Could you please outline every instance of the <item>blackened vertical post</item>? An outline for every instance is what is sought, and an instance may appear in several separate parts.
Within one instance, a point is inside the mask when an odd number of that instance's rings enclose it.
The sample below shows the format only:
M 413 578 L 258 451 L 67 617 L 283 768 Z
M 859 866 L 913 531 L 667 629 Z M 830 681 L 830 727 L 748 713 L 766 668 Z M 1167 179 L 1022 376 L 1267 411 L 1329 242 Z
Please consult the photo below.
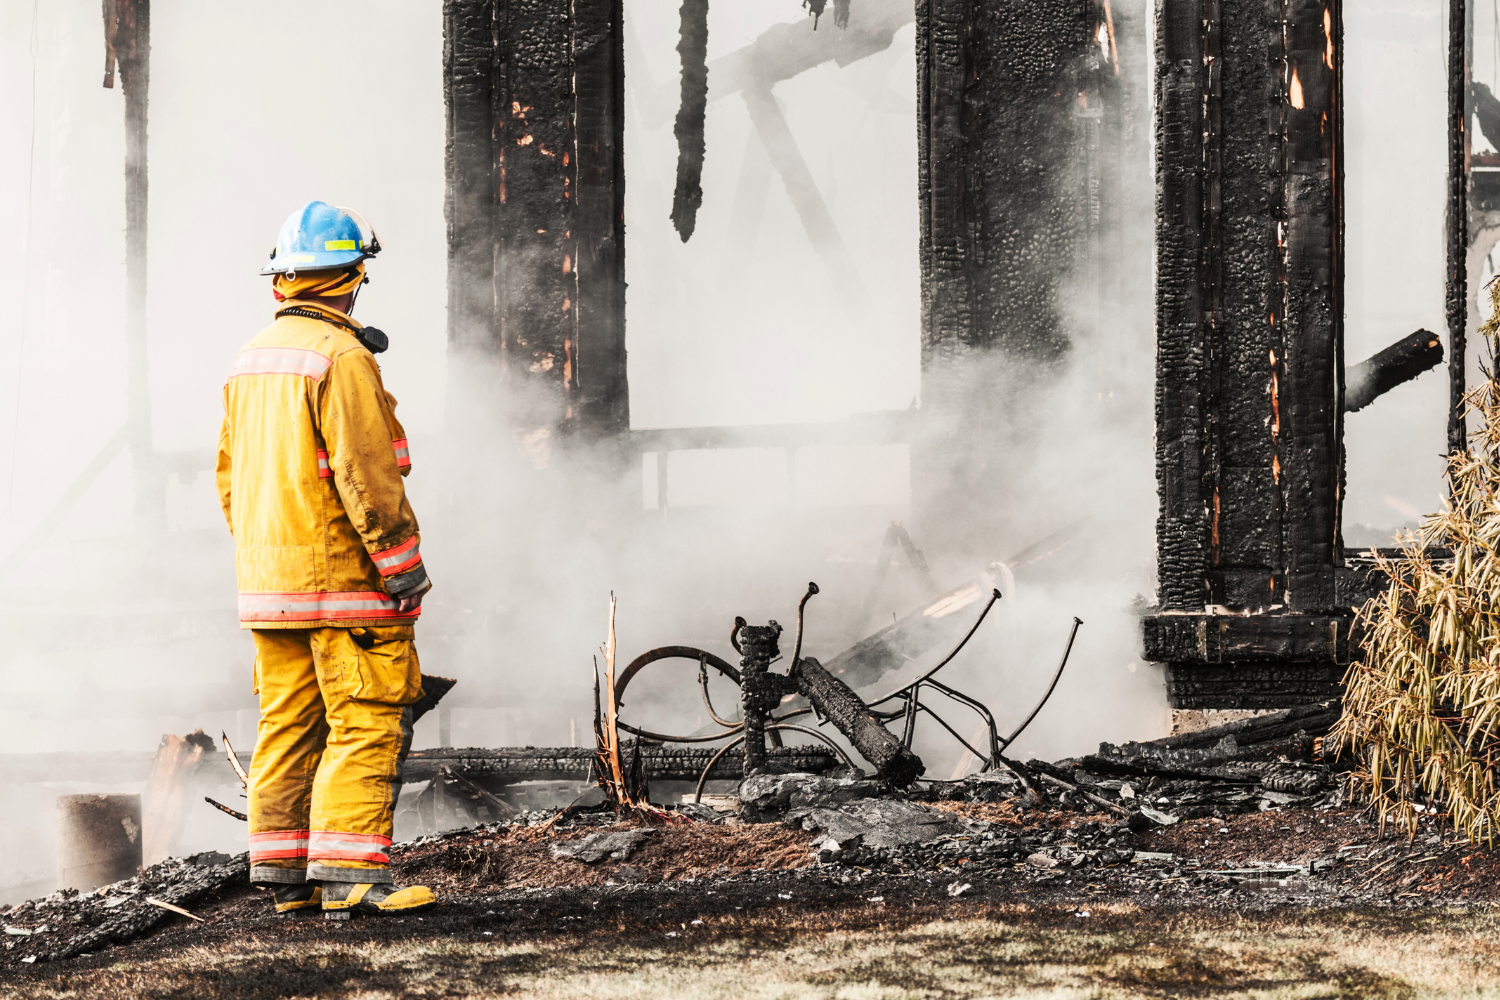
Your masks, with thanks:
M 1263 708 L 1298 704 L 1335 694 L 1345 661 L 1350 613 L 1334 586 L 1341 562 L 1343 341 L 1342 12 L 1339 0 L 1157 0 L 1157 431 L 1159 599 L 1164 613 L 1144 620 L 1146 657 L 1168 665 L 1169 696 L 1175 708 Z M 1293 635 L 1318 636 L 1317 650 L 1297 648 Z
M 1167 611 L 1200 611 L 1212 601 L 1207 577 L 1217 540 L 1218 504 L 1209 473 L 1212 442 L 1208 433 L 1213 339 L 1217 320 L 1219 137 L 1216 125 L 1219 109 L 1218 79 L 1221 63 L 1215 45 L 1219 29 L 1217 5 L 1158 0 L 1156 13 L 1157 305 L 1156 413 L 1157 471 L 1160 506 L 1157 527 L 1160 606 Z
M 125 167 L 126 333 L 127 351 L 128 421 L 134 491 L 134 512 L 138 531 L 153 532 L 165 529 L 164 480 L 157 463 L 153 441 L 147 347 L 148 124 L 148 104 L 150 73 L 150 0 L 116 0 L 117 24 L 113 47 L 119 64 L 125 103 Z
M 780 677 L 768 677 L 770 662 L 780 654 L 778 640 L 782 628 L 773 622 L 766 626 L 745 626 L 738 631 L 742 654 L 741 669 L 741 688 L 745 741 L 743 747 L 744 766 L 743 773 L 746 778 L 764 769 L 766 761 L 766 722 L 781 698 Z
M 1293 612 L 1327 611 L 1335 607 L 1334 568 L 1341 558 L 1338 548 L 1343 463 L 1342 442 L 1343 305 L 1342 104 L 1339 90 L 1342 43 L 1341 0 L 1287 0 L 1285 11 L 1284 100 L 1285 314 L 1281 340 L 1285 356 L 1272 378 L 1279 378 L 1278 407 L 1271 418 L 1279 422 L 1283 523 L 1284 591 L 1279 602 Z
M 1447 444 L 1449 452 L 1466 450 L 1467 442 L 1464 397 L 1466 389 L 1467 284 L 1469 143 L 1468 130 L 1469 73 L 1468 10 L 1471 0 L 1448 0 L 1448 163 L 1446 221 L 1446 315 L 1449 337 L 1448 363 L 1450 384 Z
M 448 107 L 447 198 L 449 253 L 450 349 L 460 362 L 449 367 L 453 378 L 464 384 L 455 396 L 460 406 L 487 405 L 533 466 L 545 468 L 562 440 L 613 441 L 605 462 L 618 466 L 629 421 L 624 330 L 623 30 L 621 0 L 445 0 L 445 78 Z
M 446 113 L 445 206 L 448 252 L 448 305 L 450 346 L 457 354 L 483 353 L 493 348 L 495 316 L 494 289 L 494 221 L 497 196 L 492 149 L 495 114 L 494 102 L 495 6 L 491 0 L 444 0 L 445 109 Z
M 573 48 L 576 118 L 575 145 L 577 186 L 572 232 L 576 297 L 574 382 L 576 389 L 576 412 L 581 430 L 590 438 L 622 442 L 630 426 L 625 337 L 624 174 L 623 138 L 624 81 L 623 0 L 589 0 L 573 4 Z M 624 460 L 623 450 L 614 456 L 617 463 Z

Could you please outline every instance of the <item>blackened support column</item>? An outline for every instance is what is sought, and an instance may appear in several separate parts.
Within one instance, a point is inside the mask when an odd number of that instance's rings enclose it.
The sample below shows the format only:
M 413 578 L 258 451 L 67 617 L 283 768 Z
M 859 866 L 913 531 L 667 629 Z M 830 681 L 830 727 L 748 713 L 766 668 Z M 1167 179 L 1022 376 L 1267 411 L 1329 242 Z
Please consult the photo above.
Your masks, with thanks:
M 1314 701 L 1334 693 L 1347 658 L 1349 610 L 1338 606 L 1342 472 L 1343 276 L 1341 6 L 1307 0 L 1157 0 L 1157 386 L 1158 560 L 1160 613 L 1145 620 L 1146 657 L 1168 664 L 1169 696 L 1177 708 L 1263 708 Z

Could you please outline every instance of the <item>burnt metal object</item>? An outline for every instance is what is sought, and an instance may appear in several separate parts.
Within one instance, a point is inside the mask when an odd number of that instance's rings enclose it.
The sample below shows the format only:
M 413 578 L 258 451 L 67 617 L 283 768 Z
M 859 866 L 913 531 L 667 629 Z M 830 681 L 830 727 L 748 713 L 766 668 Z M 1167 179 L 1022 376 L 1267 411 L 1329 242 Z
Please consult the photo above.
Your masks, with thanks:
M 948 592 L 856 643 L 829 660 L 825 668 L 854 688 L 865 687 L 943 643 L 952 642 L 962 635 L 967 618 L 959 614 L 982 600 L 993 587 L 995 576 L 987 573 Z
M 681 88 L 680 103 L 674 127 L 679 153 L 671 219 L 682 241 L 686 244 L 695 230 L 697 212 L 704 200 L 701 182 L 705 151 L 704 129 L 708 91 L 708 71 L 706 63 L 708 32 L 708 0 L 683 0 L 679 11 L 680 33 L 677 49 L 681 65 Z
M 851 772 L 856 772 L 860 770 L 843 750 L 825 735 L 816 730 L 802 726 L 784 723 L 771 723 L 764 728 L 770 732 L 793 731 L 816 738 L 833 750 Z M 700 775 L 695 789 L 694 802 L 700 802 L 704 786 L 720 759 L 731 750 L 745 742 L 745 737 L 741 734 L 724 746 L 719 748 L 706 765 Z
M 506 421 L 530 435 L 542 431 L 613 441 L 629 429 L 624 326 L 624 70 L 622 0 L 444 0 L 444 81 L 447 122 L 445 215 L 448 229 L 448 305 L 452 392 L 474 402 L 476 414 L 502 404 Z M 625 462 L 623 448 L 604 459 Z
M 1468 205 L 1471 145 L 1468 123 L 1471 119 L 1470 82 L 1470 56 L 1472 48 L 1472 25 L 1468 14 L 1474 0 L 1449 0 L 1447 21 L 1449 29 L 1447 63 L 1448 100 L 1447 133 L 1447 185 L 1445 211 L 1446 252 L 1445 311 L 1449 340 L 1449 404 L 1447 444 L 1449 453 L 1466 450 L 1466 356 L 1468 278 L 1467 269 L 1468 239 Z
M 1424 329 L 1420 329 L 1363 361 L 1348 367 L 1345 373 L 1344 412 L 1355 412 L 1367 406 L 1382 394 L 1440 364 L 1444 355 L 1441 337 Z
M 1158 0 L 1156 61 L 1157 233 L 1157 434 L 1159 615 L 1147 620 L 1147 629 L 1176 632 L 1175 614 L 1221 612 L 1229 630 L 1325 630 L 1328 618 L 1350 616 L 1338 603 L 1343 465 L 1343 409 L 1338 398 L 1343 365 L 1342 5 L 1337 1 L 1292 0 L 1270 6 Z M 1173 707 L 1281 707 L 1326 697 L 1333 664 L 1282 660 L 1273 642 L 1262 657 L 1244 659 L 1228 670 L 1206 653 L 1166 661 Z
M 870 703 L 870 711 L 878 719 L 904 719 L 902 746 L 912 746 L 918 715 L 926 714 L 940 725 L 983 764 L 984 771 L 1003 766 L 1013 770 L 1025 783 L 1027 775 L 1003 756 L 1003 752 L 1029 725 L 1049 700 L 1067 664 L 1081 621 L 1076 616 L 1061 660 L 1046 691 L 1034 709 L 1008 737 L 999 737 L 993 713 L 983 703 L 935 679 L 935 675 L 960 652 L 976 632 L 988 613 L 1001 598 L 1000 590 L 993 590 L 990 598 L 972 627 L 954 649 L 936 665 L 912 683 Z M 924 688 L 930 688 L 979 715 L 987 731 L 988 747 L 983 751 L 968 742 L 921 697 Z M 893 701 L 900 703 L 898 708 L 883 710 L 878 707 Z
M 1066 646 L 1058 667 L 1047 689 L 1035 707 L 1013 732 L 1001 742 L 1000 749 L 1004 749 L 1014 742 L 1029 726 L 1052 696 L 1066 666 L 1079 629 L 1084 622 L 1075 616 Z

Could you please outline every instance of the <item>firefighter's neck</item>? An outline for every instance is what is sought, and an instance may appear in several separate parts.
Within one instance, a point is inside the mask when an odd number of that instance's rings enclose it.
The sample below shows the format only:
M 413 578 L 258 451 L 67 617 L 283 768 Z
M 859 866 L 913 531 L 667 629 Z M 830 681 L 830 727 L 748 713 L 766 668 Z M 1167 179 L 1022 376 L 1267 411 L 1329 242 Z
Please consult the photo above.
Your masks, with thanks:
M 307 300 L 333 309 L 350 316 L 355 295 L 351 292 L 340 296 L 319 296 L 311 297 Z

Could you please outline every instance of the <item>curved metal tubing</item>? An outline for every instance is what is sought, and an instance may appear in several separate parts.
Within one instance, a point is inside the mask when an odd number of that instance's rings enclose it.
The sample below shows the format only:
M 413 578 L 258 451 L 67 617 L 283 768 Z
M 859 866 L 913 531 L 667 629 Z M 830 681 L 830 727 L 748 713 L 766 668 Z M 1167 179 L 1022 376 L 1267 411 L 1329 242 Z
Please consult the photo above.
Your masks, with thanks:
M 1033 710 L 1009 737 L 1005 739 L 1001 745 L 1002 750 L 1007 749 L 1012 742 L 1027 728 L 1050 698 L 1055 689 L 1068 660 L 1079 627 L 1084 623 L 1076 615 L 1062 659 L 1056 672 L 1046 692 Z
M 617 719 L 617 728 L 642 738 L 656 742 L 667 743 L 696 743 L 711 742 L 741 732 L 743 728 L 742 723 L 724 732 L 700 736 L 683 736 L 660 734 L 636 728 Z
M 704 705 L 711 719 L 717 724 L 728 727 L 739 725 L 739 723 L 721 718 L 716 712 L 711 703 L 707 682 L 706 663 L 703 659 L 700 659 L 699 679 Z
M 714 654 L 695 647 L 679 646 L 664 646 L 649 650 L 639 655 L 625 668 L 616 681 L 615 696 L 617 705 L 622 704 L 625 691 L 631 679 L 649 664 L 661 659 L 682 658 L 712 665 L 722 674 L 740 685 L 740 673 L 736 668 Z
M 793 657 L 788 673 L 794 677 L 799 664 L 804 632 L 804 619 L 805 607 L 812 596 L 817 595 L 820 591 L 816 582 L 809 582 L 807 590 L 797 606 L 797 630 Z
M 800 726 L 784 724 L 767 725 L 766 730 L 781 729 L 796 731 L 812 736 L 829 746 L 852 770 L 860 770 L 843 750 L 825 735 L 815 730 Z M 741 735 L 718 751 L 709 761 L 705 767 L 695 788 L 694 804 L 701 802 L 702 790 L 714 766 L 726 752 L 744 742 L 745 737 Z
M 954 649 L 937 664 L 916 680 L 902 688 L 880 699 L 868 703 L 867 707 L 872 708 L 902 695 L 926 682 L 951 661 L 964 647 L 976 632 L 993 606 L 1002 596 L 998 589 L 994 589 L 991 596 L 974 624 Z

